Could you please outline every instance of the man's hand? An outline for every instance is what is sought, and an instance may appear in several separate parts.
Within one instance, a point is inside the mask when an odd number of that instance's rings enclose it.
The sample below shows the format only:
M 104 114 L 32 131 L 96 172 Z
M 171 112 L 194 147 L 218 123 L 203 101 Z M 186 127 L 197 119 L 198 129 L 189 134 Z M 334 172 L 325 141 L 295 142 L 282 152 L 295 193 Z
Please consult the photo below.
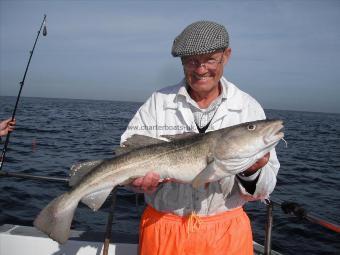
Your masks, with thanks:
M 269 152 L 266 154 L 261 158 L 258 161 L 245 171 L 241 173 L 245 176 L 249 176 L 253 174 L 266 165 L 269 160 L 270 156 L 270 154 Z
M 150 171 L 143 177 L 136 178 L 133 182 L 130 183 L 133 189 L 140 190 L 143 192 L 151 194 L 151 193 L 155 192 L 160 182 L 160 176 L 158 173 Z
M 160 183 L 172 182 L 185 183 L 181 181 L 173 178 L 170 178 L 160 179 L 160 175 L 158 173 L 150 171 L 145 176 L 134 179 L 129 185 L 135 192 L 144 192 L 150 194 L 151 194 L 156 191 L 157 188 Z
M 8 132 L 12 132 L 14 130 L 16 122 L 14 118 L 13 122 L 11 117 L 10 119 L 9 117 L 9 119 L 2 121 L 0 121 L 0 136 L 4 136 L 8 134 Z

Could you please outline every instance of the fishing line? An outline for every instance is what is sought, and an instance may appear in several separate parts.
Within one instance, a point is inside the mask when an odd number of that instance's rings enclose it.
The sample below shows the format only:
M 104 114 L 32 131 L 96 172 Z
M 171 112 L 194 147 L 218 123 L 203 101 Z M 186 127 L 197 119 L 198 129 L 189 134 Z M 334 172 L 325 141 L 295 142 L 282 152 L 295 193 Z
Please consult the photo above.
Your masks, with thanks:
M 285 148 L 288 148 L 288 142 L 283 138 L 280 139 L 283 140 L 285 144 Z
M 34 51 L 40 34 L 43 27 L 43 35 L 45 36 L 47 35 L 46 18 L 46 14 L 45 14 L 39 30 L 37 35 L 32 49 L 30 52 L 30 54 L 28 62 L 21 82 L 20 83 L 20 87 L 18 95 L 16 101 L 14 109 L 12 115 L 12 121 L 14 121 L 16 112 L 21 94 L 25 81 L 28 70 Z M 1 170 L 5 161 L 5 158 L 11 132 L 8 132 L 4 145 L 0 159 L 0 172 L 1 174 Z

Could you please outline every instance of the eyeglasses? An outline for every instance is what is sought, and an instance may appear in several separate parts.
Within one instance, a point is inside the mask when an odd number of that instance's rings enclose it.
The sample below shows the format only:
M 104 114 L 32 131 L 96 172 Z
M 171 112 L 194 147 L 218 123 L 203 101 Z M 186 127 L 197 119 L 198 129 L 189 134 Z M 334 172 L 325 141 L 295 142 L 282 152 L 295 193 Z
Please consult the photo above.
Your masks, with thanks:
M 188 70 L 193 70 L 201 66 L 202 66 L 206 69 L 208 69 L 212 70 L 217 69 L 217 66 L 222 63 L 224 52 L 223 50 L 223 52 L 220 59 L 219 60 L 212 58 L 212 57 L 205 62 L 201 63 L 199 60 L 194 58 L 182 59 L 182 65 Z

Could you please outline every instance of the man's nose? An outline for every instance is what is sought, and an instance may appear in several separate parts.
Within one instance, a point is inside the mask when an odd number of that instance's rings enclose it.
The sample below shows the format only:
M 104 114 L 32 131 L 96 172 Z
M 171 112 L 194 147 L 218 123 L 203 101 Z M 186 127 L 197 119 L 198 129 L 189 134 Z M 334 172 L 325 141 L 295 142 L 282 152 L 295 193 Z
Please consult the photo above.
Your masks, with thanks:
M 197 64 L 195 68 L 195 72 L 198 73 L 205 73 L 207 70 L 205 63 L 197 63 Z

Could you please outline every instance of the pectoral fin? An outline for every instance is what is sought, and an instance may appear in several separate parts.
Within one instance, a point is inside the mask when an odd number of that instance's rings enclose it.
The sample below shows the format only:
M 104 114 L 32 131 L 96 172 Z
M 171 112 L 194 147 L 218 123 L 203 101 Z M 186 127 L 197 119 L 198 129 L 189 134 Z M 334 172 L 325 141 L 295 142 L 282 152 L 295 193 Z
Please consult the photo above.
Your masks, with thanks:
M 101 190 L 100 190 L 83 197 L 81 200 L 81 202 L 82 202 L 92 209 L 94 211 L 96 211 L 102 206 L 106 199 L 109 195 L 112 189 L 113 188 L 109 188 Z
M 214 158 L 212 154 L 210 153 L 208 153 L 207 158 L 207 165 L 211 164 L 214 160 Z
M 197 188 L 205 184 L 206 183 L 217 181 L 226 176 L 226 173 L 217 166 L 214 161 L 210 159 L 211 161 L 204 170 L 197 175 L 192 182 L 192 186 L 195 188 Z

